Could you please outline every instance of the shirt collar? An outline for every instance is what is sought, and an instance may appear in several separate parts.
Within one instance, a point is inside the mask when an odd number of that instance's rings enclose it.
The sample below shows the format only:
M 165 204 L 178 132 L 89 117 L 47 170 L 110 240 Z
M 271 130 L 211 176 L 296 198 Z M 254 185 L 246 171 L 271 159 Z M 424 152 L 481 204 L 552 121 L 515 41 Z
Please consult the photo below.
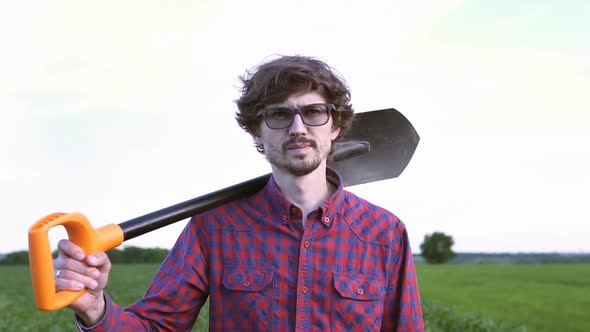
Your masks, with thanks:
M 326 177 L 328 181 L 337 187 L 336 191 L 313 212 L 318 214 L 317 218 L 319 219 L 324 226 L 329 227 L 343 204 L 344 191 L 343 182 L 339 174 L 334 170 L 330 168 L 326 168 Z M 301 213 L 299 209 L 288 200 L 281 191 L 277 184 L 273 174 L 265 188 L 266 193 L 265 194 L 269 203 L 270 211 L 272 215 L 280 215 L 284 223 L 288 222 L 289 216 L 293 214 L 293 211 Z M 291 209 L 295 206 L 295 210 Z

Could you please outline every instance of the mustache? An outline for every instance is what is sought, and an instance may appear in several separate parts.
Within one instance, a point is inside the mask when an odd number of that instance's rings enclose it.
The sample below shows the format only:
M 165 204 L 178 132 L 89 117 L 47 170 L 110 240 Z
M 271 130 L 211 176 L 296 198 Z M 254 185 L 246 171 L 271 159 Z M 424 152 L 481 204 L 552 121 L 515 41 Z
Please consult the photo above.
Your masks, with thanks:
M 294 137 L 282 144 L 282 146 L 283 150 L 287 150 L 291 145 L 308 145 L 315 149 L 317 148 L 317 142 L 313 140 L 308 139 L 304 137 Z

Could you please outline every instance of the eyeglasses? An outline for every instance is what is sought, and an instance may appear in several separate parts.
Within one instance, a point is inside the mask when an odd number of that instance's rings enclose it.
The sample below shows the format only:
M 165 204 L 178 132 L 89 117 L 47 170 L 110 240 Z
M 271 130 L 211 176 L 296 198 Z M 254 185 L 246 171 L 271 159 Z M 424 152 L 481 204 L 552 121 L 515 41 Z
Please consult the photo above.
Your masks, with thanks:
M 268 128 L 275 130 L 284 129 L 290 127 L 293 123 L 296 114 L 299 114 L 304 124 L 308 126 L 321 126 L 326 124 L 330 117 L 331 111 L 335 111 L 336 107 L 334 104 L 326 103 L 319 103 L 317 104 L 311 104 L 298 108 L 294 108 L 286 106 L 275 106 L 260 110 L 257 114 L 257 116 L 262 116 Z

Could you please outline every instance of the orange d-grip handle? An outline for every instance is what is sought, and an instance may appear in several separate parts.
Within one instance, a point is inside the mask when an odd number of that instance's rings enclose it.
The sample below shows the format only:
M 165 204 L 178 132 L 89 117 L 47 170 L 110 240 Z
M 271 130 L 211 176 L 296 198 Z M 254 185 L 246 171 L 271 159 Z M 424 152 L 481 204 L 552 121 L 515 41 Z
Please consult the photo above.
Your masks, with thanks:
M 77 292 L 69 291 L 55 291 L 55 273 L 53 265 L 53 259 L 49 242 L 48 232 L 50 228 L 61 225 L 65 227 L 70 240 L 82 248 L 87 255 L 95 252 L 104 251 L 117 247 L 124 241 L 124 234 L 119 225 L 111 224 L 102 227 L 95 230 L 84 215 L 77 213 L 53 213 L 39 220 L 29 230 L 29 260 L 33 292 L 38 309 L 47 311 L 60 309 L 72 303 L 85 293 L 85 289 Z

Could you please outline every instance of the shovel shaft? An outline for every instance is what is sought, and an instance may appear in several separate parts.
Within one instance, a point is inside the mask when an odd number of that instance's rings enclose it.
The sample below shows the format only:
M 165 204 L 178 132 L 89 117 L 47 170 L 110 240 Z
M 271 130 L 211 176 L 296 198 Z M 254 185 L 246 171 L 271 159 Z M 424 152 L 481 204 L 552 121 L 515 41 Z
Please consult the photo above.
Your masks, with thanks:
M 192 216 L 209 210 L 234 200 L 252 195 L 263 188 L 270 178 L 270 173 L 199 197 L 135 218 L 124 222 L 119 225 L 123 233 L 124 241 L 128 240 Z

